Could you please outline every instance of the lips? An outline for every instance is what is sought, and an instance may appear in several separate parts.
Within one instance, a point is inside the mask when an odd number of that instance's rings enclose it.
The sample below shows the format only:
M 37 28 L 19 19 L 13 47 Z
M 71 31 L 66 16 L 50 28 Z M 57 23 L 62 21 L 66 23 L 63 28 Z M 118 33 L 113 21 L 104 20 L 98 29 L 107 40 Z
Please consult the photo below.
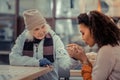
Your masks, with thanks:
M 44 33 L 40 33 L 37 37 L 39 38 L 37 39 L 42 39 L 46 36 L 45 35 Z
M 88 44 L 86 41 L 85 44 Z
M 43 34 L 39 34 L 39 37 L 41 37 L 45 35 L 46 34 L 41 33 Z

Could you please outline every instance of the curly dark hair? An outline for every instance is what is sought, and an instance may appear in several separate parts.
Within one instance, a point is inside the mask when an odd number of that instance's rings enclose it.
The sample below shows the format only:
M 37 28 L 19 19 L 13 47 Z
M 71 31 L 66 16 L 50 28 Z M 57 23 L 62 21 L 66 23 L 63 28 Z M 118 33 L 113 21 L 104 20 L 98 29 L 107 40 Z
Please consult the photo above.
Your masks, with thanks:
M 87 26 L 90 30 L 91 34 L 93 34 L 93 37 L 95 41 L 98 45 L 100 47 L 105 46 L 103 45 L 108 45 L 108 44 L 112 46 L 114 46 L 119 45 L 120 41 L 120 30 L 117 26 L 113 21 L 112 19 L 111 21 L 111 18 L 100 12 L 96 11 L 91 11 L 87 14 L 88 13 L 83 13 L 78 16 L 78 24 L 83 24 Z

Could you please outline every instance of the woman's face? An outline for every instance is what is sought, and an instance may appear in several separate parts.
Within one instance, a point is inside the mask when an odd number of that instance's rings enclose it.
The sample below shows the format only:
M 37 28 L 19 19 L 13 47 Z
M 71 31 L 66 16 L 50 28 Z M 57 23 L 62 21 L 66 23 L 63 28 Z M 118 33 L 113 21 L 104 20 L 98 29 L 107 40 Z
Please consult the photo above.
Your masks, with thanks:
M 85 25 L 84 24 L 80 24 L 80 26 L 79 26 L 81 34 L 82 34 L 82 38 L 85 42 L 87 44 L 91 47 L 95 44 L 95 42 L 93 38 L 93 36 L 90 32 L 89 28 Z
M 32 34 L 36 39 L 43 39 L 45 37 L 47 30 L 48 29 L 44 26 L 40 27 L 42 26 L 38 26 L 34 28 L 33 27 Z

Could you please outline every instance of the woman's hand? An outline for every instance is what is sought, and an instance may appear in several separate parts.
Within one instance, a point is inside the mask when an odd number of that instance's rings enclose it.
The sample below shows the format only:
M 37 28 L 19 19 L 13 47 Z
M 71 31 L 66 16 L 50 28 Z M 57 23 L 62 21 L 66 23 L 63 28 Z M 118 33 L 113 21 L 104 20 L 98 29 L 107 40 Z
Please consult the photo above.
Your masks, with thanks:
M 67 50 L 71 58 L 72 57 L 73 58 L 75 53 L 76 53 L 74 46 L 74 44 L 68 44 L 67 46 Z
M 87 62 L 88 60 L 86 55 L 85 54 L 84 49 L 80 46 L 76 44 L 68 44 L 67 46 L 67 50 L 69 54 L 71 57 L 79 60 L 83 63 Z

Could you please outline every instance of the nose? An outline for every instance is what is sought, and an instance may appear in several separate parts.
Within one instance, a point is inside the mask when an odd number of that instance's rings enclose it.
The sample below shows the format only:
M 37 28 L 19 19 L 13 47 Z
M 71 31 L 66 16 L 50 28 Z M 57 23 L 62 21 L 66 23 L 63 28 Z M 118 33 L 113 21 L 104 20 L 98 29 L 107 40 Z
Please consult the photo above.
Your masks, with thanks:
M 81 34 L 80 39 L 84 40 L 83 36 Z
M 39 35 L 43 34 L 42 33 L 42 31 L 40 30 L 36 33 Z

